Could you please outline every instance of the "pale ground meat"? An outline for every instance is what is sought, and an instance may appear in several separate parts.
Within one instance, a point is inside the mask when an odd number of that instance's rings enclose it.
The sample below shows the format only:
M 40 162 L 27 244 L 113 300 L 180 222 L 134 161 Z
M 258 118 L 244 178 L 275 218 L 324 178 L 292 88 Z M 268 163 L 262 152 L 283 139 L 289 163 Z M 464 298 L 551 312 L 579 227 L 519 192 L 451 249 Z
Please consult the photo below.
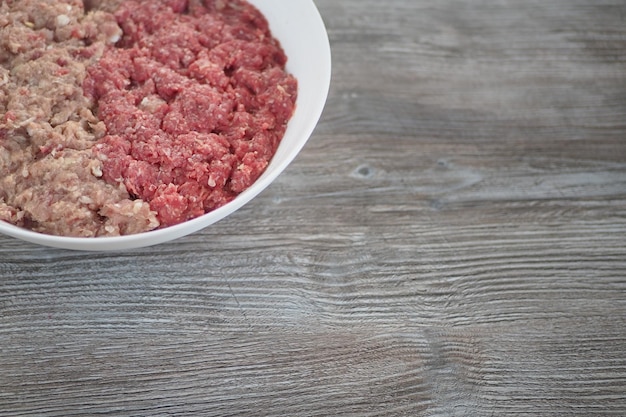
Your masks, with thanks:
M 94 9 L 86 15 L 81 0 L 50 1 L 30 0 L 4 0 L 0 8 L 0 219 L 40 232 L 59 235 L 87 237 L 135 233 L 156 228 L 158 224 L 155 213 L 141 200 L 132 201 L 124 188 L 108 184 L 100 179 L 102 172 L 101 162 L 92 155 L 92 147 L 105 133 L 105 126 L 92 113 L 93 106 L 83 94 L 82 86 L 86 73 L 86 67 L 100 58 L 107 44 L 118 41 L 123 35 L 113 16 Z
M 186 221 L 227 203 L 256 180 L 272 158 L 295 107 L 297 81 L 283 70 L 287 58 L 273 37 L 263 16 L 243 0 L 80 1 L 4 0 L 0 9 L 0 219 L 41 232 L 69 236 L 101 236 L 137 233 Z

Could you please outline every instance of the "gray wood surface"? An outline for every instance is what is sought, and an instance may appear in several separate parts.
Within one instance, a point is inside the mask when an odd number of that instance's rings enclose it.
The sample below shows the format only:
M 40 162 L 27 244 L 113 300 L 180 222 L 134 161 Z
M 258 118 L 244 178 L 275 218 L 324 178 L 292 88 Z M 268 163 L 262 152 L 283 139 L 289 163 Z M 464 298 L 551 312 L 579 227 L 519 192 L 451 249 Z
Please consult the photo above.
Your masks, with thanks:
M 239 416 L 626 416 L 626 2 L 622 0 L 388 0 L 316 0 L 329 29 L 333 53 L 333 83 L 326 111 L 309 144 L 283 175 L 259 197 L 232 216 L 196 234 L 168 244 L 135 251 L 98 255 L 43 248 L 0 236 L 0 416 Z

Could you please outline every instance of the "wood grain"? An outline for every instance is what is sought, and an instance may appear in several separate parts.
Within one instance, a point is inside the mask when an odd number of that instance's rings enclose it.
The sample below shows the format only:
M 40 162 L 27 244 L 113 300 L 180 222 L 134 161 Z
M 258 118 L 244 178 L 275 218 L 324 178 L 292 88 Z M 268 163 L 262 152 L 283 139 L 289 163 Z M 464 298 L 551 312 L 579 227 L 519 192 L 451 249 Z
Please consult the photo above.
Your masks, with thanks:
M 94 255 L 39 247 L 0 236 L 0 416 L 333 416 L 626 416 L 626 5 L 622 0 L 478 1 L 460 0 L 316 1 L 327 24 L 333 51 L 333 82 L 326 111 L 311 141 L 287 171 L 256 200 L 220 223 L 172 243 L 129 252 Z

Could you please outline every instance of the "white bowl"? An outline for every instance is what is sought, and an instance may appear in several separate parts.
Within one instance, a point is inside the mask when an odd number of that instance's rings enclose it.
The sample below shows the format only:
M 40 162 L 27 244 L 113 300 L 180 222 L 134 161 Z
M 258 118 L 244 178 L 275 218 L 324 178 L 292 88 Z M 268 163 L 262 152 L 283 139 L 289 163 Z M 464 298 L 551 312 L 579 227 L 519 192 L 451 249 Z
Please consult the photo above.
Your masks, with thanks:
M 275 155 L 263 175 L 249 188 L 228 204 L 195 219 L 170 227 L 133 235 L 114 237 L 80 238 L 52 236 L 31 231 L 0 221 L 0 233 L 30 242 L 47 246 L 76 250 L 95 251 L 122 250 L 150 246 L 173 240 L 200 230 L 222 219 L 243 206 L 272 183 L 291 162 L 301 150 L 309 138 L 318 122 L 326 101 L 330 84 L 331 70 L 331 53 L 326 29 L 313 0 L 248 0 L 266 16 L 273 34 L 281 43 L 288 58 L 287 70 L 298 79 L 298 95 L 295 113 L 289 123 L 284 137 Z

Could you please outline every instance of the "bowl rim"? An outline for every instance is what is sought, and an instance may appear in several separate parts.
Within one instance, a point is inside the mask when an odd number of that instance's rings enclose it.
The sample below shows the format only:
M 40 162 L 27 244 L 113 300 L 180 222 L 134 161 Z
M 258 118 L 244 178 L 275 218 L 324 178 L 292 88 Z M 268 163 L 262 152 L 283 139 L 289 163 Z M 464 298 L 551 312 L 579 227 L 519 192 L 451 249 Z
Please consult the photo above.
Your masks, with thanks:
M 316 90 L 307 92 L 311 97 L 302 96 L 300 82 L 295 114 L 289 122 L 283 139 L 270 163 L 262 175 L 250 186 L 229 203 L 201 216 L 176 225 L 136 234 L 110 237 L 71 237 L 45 234 L 22 228 L 0 220 L 0 233 L 21 240 L 39 245 L 69 250 L 98 252 L 128 250 L 152 246 L 174 240 L 201 230 L 221 220 L 241 208 L 268 187 L 287 167 L 296 157 L 308 141 L 318 123 L 324 109 L 330 88 L 332 59 L 327 29 L 320 13 L 313 0 L 293 0 L 286 2 L 279 0 L 247 0 L 263 13 L 269 22 L 272 33 L 279 41 L 285 50 L 288 57 L 286 69 L 290 73 L 294 68 L 294 63 L 290 58 L 293 54 L 288 51 L 291 39 L 276 33 L 281 31 L 276 29 L 289 24 L 293 29 L 307 31 L 309 46 L 317 49 L 315 64 Z M 287 20 L 288 12 L 309 17 L 307 27 L 297 27 L 291 19 Z M 287 136 L 291 137 L 297 135 L 292 146 L 287 149 L 283 145 Z M 279 16 L 272 12 L 278 8 L 284 9 Z M 312 104 L 306 107 L 301 103 L 305 98 Z M 294 124 L 302 119 L 296 132 Z M 275 24 L 282 18 L 282 26 Z M 280 153 L 280 158 L 275 157 Z

